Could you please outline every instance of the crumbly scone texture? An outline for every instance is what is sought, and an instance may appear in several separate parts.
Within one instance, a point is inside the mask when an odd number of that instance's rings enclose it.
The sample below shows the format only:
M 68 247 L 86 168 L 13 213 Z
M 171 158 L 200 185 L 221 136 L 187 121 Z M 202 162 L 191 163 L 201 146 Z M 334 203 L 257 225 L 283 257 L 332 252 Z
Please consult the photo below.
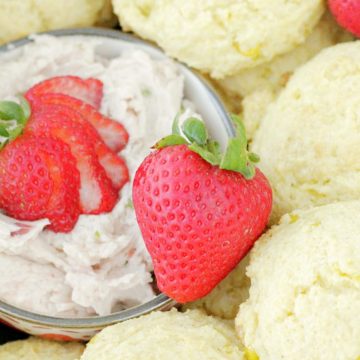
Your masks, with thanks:
M 254 135 L 266 113 L 270 104 L 276 99 L 280 91 L 284 88 L 296 69 L 311 59 L 323 49 L 334 45 L 340 42 L 351 41 L 353 37 L 338 26 L 332 16 L 327 12 L 323 17 L 303 44 L 301 44 L 294 49 L 284 54 L 277 56 L 272 60 L 263 64 L 250 69 L 243 70 L 232 76 L 227 77 L 222 80 L 213 80 L 213 84 L 220 94 L 229 111 L 242 114 L 243 120 L 247 131 L 247 135 L 250 140 L 253 139 Z
M 250 282 L 248 277 L 246 275 L 246 267 L 248 264 L 249 257 L 248 256 L 243 259 L 233 271 L 212 290 L 212 292 L 203 298 L 191 303 L 186 304 L 181 308 L 186 309 L 199 309 L 204 310 L 207 314 L 217 316 L 226 319 L 234 319 L 237 315 L 240 304 L 244 302 L 248 298 Z
M 0 359 L 3 360 L 75 360 L 79 359 L 84 350 L 85 346 L 79 343 L 65 343 L 39 339 L 41 338 L 30 337 L 29 339 L 10 342 L 4 345 L 0 346 Z
M 104 25 L 109 23 L 113 24 L 111 6 L 110 0 L 81 0 L 65 1 L 43 0 L 0 0 L 0 44 L 9 41 L 25 36 L 32 33 L 62 28 L 81 27 L 94 25 L 96 23 Z
M 208 73 L 215 78 L 222 78 L 271 60 L 275 56 L 291 50 L 304 41 L 311 32 L 325 10 L 325 0 L 306 0 L 298 1 L 276 0 L 250 0 L 246 1 L 218 0 L 199 1 L 187 0 L 178 1 L 174 0 L 113 0 L 114 10 L 117 15 L 124 30 L 134 32 L 144 38 L 154 41 L 170 55 L 201 71 Z
M 358 360 L 360 353 L 360 201 L 340 202 L 306 210 L 299 210 L 284 216 L 280 225 L 273 228 L 259 239 L 251 253 L 251 260 L 246 272 L 251 279 L 250 297 L 240 308 L 236 321 L 237 330 L 246 348 L 257 354 L 261 360 L 277 360 L 281 359 L 302 360 L 306 359 L 327 360 Z
M 246 130 L 247 137 L 250 143 L 254 137 L 256 132 L 259 127 L 262 120 L 265 116 L 268 110 L 270 105 L 275 101 L 278 95 L 277 91 L 270 87 L 264 87 L 248 95 L 243 99 L 242 104 L 242 117 Z
M 270 88 L 275 92 L 280 91 L 285 85 L 295 70 L 319 53 L 323 49 L 344 41 L 350 41 L 353 37 L 337 25 L 330 13 L 326 12 L 313 30 L 306 39 L 306 41 L 290 51 L 284 54 L 277 56 L 270 61 L 250 69 L 246 69 L 224 79 L 217 81 L 219 87 L 229 96 L 236 96 L 245 97 L 255 92 L 263 89 Z
M 360 99 L 360 41 L 353 41 L 325 49 L 312 60 L 296 71 L 286 87 L 275 102 L 271 104 L 255 135 L 252 148 L 261 158 L 260 167 L 272 184 L 274 199 L 272 221 L 276 221 L 284 214 L 296 209 L 331 203 L 335 201 L 360 199 L 360 170 L 358 163 L 360 156 L 360 113 L 359 109 Z
M 133 360 L 167 360 L 171 359 L 178 360 L 240 360 L 244 359 L 242 351 L 232 323 L 224 320 L 208 316 L 198 310 L 189 310 L 183 314 L 174 309 L 167 312 L 156 312 L 109 327 L 103 330 L 89 342 L 80 360 L 116 360 L 120 359 Z

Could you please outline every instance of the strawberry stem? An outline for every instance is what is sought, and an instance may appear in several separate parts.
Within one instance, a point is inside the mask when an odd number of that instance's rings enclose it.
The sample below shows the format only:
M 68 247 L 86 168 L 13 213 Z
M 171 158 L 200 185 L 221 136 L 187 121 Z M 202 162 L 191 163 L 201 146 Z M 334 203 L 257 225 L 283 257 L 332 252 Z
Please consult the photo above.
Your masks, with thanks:
M 30 116 L 31 112 L 29 104 L 24 98 L 20 97 L 20 104 L 10 101 L 0 101 L 0 150 L 9 142 L 13 140 L 21 134 Z
M 195 143 L 199 145 L 206 145 L 208 137 L 207 130 L 203 122 L 200 120 L 196 118 L 193 117 L 189 117 L 184 123 L 182 128 L 185 136 L 191 143 Z
M 172 128 L 173 134 L 161 139 L 153 148 L 159 149 L 163 147 L 186 144 L 190 150 L 200 155 L 205 160 L 214 166 L 218 166 L 222 169 L 238 172 L 242 174 L 247 179 L 253 178 L 255 174 L 255 163 L 259 162 L 260 158 L 254 153 L 249 153 L 247 149 L 247 144 L 246 131 L 240 117 L 232 114 L 231 118 L 234 124 L 236 131 L 236 136 L 229 139 L 225 152 L 222 155 L 219 144 L 216 141 L 209 139 L 207 130 L 203 121 L 194 117 L 190 117 L 180 125 L 179 118 L 183 111 L 181 109 L 174 120 Z
M 255 174 L 255 168 L 254 164 L 260 160 L 259 156 L 253 153 L 249 153 L 247 149 L 247 143 L 246 130 L 240 117 L 231 113 L 231 118 L 234 124 L 236 132 L 236 136 L 229 139 L 226 150 L 222 159 L 220 166 L 220 168 L 235 171 L 240 173 L 247 179 L 251 179 Z

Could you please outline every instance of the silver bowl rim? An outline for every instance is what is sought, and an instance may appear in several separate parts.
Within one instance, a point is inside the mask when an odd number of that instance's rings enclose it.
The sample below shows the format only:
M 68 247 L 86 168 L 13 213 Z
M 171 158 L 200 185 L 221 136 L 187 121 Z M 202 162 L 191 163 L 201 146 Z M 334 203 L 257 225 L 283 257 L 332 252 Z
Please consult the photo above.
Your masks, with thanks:
M 0 314 L 36 325 L 40 325 L 53 328 L 70 329 L 95 329 L 100 328 L 146 314 L 153 311 L 171 307 L 177 304 L 175 301 L 161 293 L 151 300 L 143 304 L 104 316 L 97 315 L 89 317 L 69 318 L 44 315 L 22 309 L 6 303 L 0 300 Z M 166 54 L 156 46 L 133 35 L 124 33 L 119 30 L 115 30 L 100 28 L 78 28 L 74 29 L 65 29 L 49 31 L 38 33 L 35 35 L 50 35 L 59 37 L 74 36 L 86 36 L 110 38 L 144 46 L 157 51 L 163 55 Z M 178 65 L 182 68 L 182 71 L 190 73 L 202 83 L 204 90 L 208 92 L 213 103 L 225 127 L 227 134 L 231 137 L 235 135 L 235 131 L 231 120 L 218 96 L 206 80 L 198 73 L 191 69 L 187 65 L 175 60 Z M 8 52 L 32 42 L 31 34 L 21 39 L 10 42 L 0 46 L 0 56 L 4 53 Z

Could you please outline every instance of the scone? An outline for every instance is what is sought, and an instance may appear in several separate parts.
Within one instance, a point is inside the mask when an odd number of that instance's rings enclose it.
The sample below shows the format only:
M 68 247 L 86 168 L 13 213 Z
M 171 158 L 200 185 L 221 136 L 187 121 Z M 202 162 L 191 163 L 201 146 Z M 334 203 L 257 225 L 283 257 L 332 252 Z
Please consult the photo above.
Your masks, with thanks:
M 244 97 L 242 104 L 242 112 L 241 112 L 246 131 L 247 136 L 250 141 L 254 138 L 256 132 L 259 127 L 262 120 L 265 116 L 268 110 L 270 105 L 275 101 L 278 95 L 278 91 L 270 86 L 265 87 L 255 91 Z
M 297 68 L 313 57 L 323 49 L 339 42 L 347 41 L 352 39 L 351 35 L 339 28 L 335 21 L 329 13 L 325 14 L 308 37 L 307 36 L 306 41 L 287 53 L 277 56 L 271 61 L 255 67 L 251 69 L 244 70 L 217 82 L 226 94 L 244 97 L 254 92 L 268 87 L 277 92 L 284 87 L 292 74 Z
M 139 318 L 126 321 L 104 329 L 89 342 L 81 360 L 116 360 L 120 359 L 133 360 L 205 360 L 209 359 L 216 360 L 243 360 L 243 354 L 232 324 L 226 321 L 205 315 L 202 311 L 192 310 L 182 313 L 173 310 L 168 312 L 155 312 Z
M 0 0 L 0 44 L 12 40 L 25 36 L 34 32 L 40 32 L 55 29 L 88 26 L 96 24 L 105 25 L 114 23 L 111 4 L 111 0 L 86 0 L 64 1 L 42 0 Z
M 275 100 L 279 93 L 285 86 L 295 70 L 308 61 L 323 49 L 332 46 L 339 42 L 348 41 L 352 39 L 351 35 L 340 29 L 330 14 L 326 13 L 304 43 L 289 52 L 278 56 L 269 62 L 263 64 L 250 69 L 243 70 L 236 74 L 219 81 L 214 80 L 214 84 L 221 94 L 229 110 L 237 113 L 242 110 L 243 120 L 247 130 L 248 137 L 252 139 L 261 121 L 265 115 L 270 104 Z
M 11 342 L 4 345 L 0 346 L 0 359 L 3 360 L 76 360 L 80 357 L 84 350 L 84 345 L 79 343 L 63 343 L 47 340 L 43 340 L 39 338 L 32 337 L 28 339 Z
M 181 1 L 169 0 L 113 0 L 114 10 L 118 16 L 123 29 L 127 31 L 132 31 L 144 38 L 154 41 L 170 55 L 205 73 L 210 73 L 213 78 L 221 78 L 235 74 L 243 69 L 250 68 L 268 61 L 280 54 L 290 51 L 305 40 L 319 20 L 325 8 L 325 1 L 317 0 L 288 1 L 284 0 L 254 0 L 244 1 L 222 0 L 201 1 L 185 0 Z
M 274 197 L 272 221 L 276 221 L 282 215 L 295 209 L 330 203 L 334 201 L 360 199 L 360 169 L 358 165 L 360 150 L 360 41 L 355 41 L 338 45 L 324 50 L 312 60 L 297 70 L 275 103 L 271 105 L 254 138 L 252 150 L 260 156 L 261 160 L 259 167 L 266 174 L 272 185 Z
M 251 259 L 247 272 L 251 280 L 250 297 L 240 308 L 236 321 L 237 331 L 249 353 L 262 360 L 277 360 L 281 359 L 302 360 L 359 360 L 360 351 L 360 201 L 335 203 L 307 210 L 297 211 L 283 217 L 282 222 L 260 238 L 251 253 Z

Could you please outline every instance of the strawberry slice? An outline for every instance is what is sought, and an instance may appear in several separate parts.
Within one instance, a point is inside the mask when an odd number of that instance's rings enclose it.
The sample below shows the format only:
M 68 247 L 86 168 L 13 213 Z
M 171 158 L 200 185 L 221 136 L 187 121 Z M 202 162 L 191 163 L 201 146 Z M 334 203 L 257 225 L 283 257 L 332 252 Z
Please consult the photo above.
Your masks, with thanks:
M 126 164 L 124 159 L 110 150 L 107 146 L 103 145 L 95 147 L 99 160 L 100 164 L 102 165 L 105 170 L 108 177 L 110 178 L 115 189 L 120 190 L 129 180 L 129 172 Z
M 101 114 L 92 106 L 84 102 L 73 97 L 62 94 L 55 94 L 53 93 L 36 95 L 36 97 L 31 89 L 26 95 L 26 98 L 32 103 L 36 102 L 36 100 L 41 100 L 42 103 L 47 104 L 55 104 L 67 106 L 82 114 L 96 129 L 107 146 L 114 151 L 117 152 L 123 149 L 128 142 L 129 136 L 126 130 L 122 124 L 110 118 L 106 117 Z
M 103 95 L 103 83 L 99 80 L 92 78 L 85 79 L 75 76 L 59 76 L 48 79 L 37 84 L 27 91 L 26 96 L 29 100 L 40 95 L 48 93 L 59 93 L 68 95 L 81 100 L 86 103 L 92 105 L 95 109 L 99 109 L 100 107 Z
M 36 137 L 30 134 L 26 134 L 9 143 L 0 153 L 0 206 L 8 215 L 20 220 L 36 220 L 47 217 L 51 223 L 48 228 L 56 232 L 67 232 L 72 230 L 76 223 L 80 213 L 79 200 L 79 188 L 80 182 L 75 160 L 70 151 L 69 147 L 61 141 L 51 138 Z M 71 173 L 71 178 L 67 175 Z
M 129 173 L 125 161 L 105 145 L 95 128 L 90 124 L 82 114 L 74 110 L 70 107 L 61 105 L 50 105 L 55 109 L 58 115 L 68 118 L 82 125 L 84 131 L 86 131 L 88 140 L 92 143 L 99 161 L 105 170 L 108 177 L 112 182 L 113 185 L 116 190 L 120 190 L 129 179 Z M 38 98 L 32 102 L 33 108 L 37 109 L 41 109 L 45 106 L 46 107 L 47 102 L 43 102 L 43 98 L 48 99 L 57 98 L 58 94 L 49 94 Z M 60 95 L 60 97 L 72 98 L 65 95 Z
M 96 214 L 111 211 L 115 205 L 118 199 L 118 192 L 113 186 L 104 169 L 99 162 L 92 139 L 81 122 L 74 120 L 74 112 L 64 107 L 56 105 L 44 105 L 32 108 L 32 114 L 27 124 L 27 130 L 37 134 L 54 137 L 69 145 L 71 152 L 75 158 L 77 163 L 77 168 L 80 173 L 80 205 L 82 213 L 89 214 Z

